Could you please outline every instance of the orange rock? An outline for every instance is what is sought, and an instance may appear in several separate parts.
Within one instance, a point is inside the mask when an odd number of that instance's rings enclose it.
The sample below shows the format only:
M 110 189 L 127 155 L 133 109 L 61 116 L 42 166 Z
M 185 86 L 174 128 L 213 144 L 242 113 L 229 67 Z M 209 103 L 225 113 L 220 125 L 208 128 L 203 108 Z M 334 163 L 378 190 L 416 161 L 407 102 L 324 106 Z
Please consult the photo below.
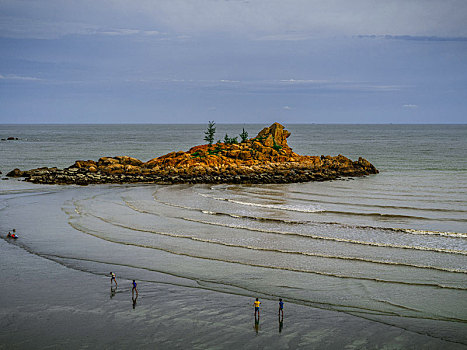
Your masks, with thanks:
M 98 164 L 99 166 L 103 165 L 118 164 L 119 162 L 118 160 L 110 157 L 102 157 L 98 160 Z
M 158 171 L 156 171 L 153 169 L 145 168 L 141 168 L 141 173 L 144 175 L 153 174 L 157 172 Z
M 141 165 L 145 168 L 152 168 L 158 164 L 158 162 L 159 162 L 157 158 L 154 158 L 150 160 L 142 164 L 144 165 Z
M 284 128 L 281 124 L 277 123 L 273 123 L 270 127 L 265 128 L 259 132 L 256 138 L 263 138 L 268 139 L 270 134 L 274 140 L 275 140 L 276 144 L 281 146 L 284 147 L 288 147 L 286 139 L 290 136 L 290 132 L 284 129 Z M 272 144 L 271 146 L 268 147 L 272 147 Z
M 128 164 L 124 166 L 124 171 L 127 173 L 136 174 L 134 173 L 139 173 L 141 172 L 141 168 L 137 166 L 133 166 L 133 165 Z
M 74 163 L 73 167 L 80 168 L 88 168 L 92 166 L 96 166 L 96 162 L 92 160 L 86 160 L 88 161 L 80 160 L 79 160 Z
M 274 138 L 272 134 L 269 134 L 263 142 L 264 146 L 269 147 L 273 147 L 274 145 Z
M 253 148 L 255 150 L 261 151 L 264 147 L 260 142 L 256 141 L 254 141 L 251 146 L 251 148 Z
M 144 163 L 138 159 L 132 157 L 126 156 L 116 156 L 118 157 L 114 157 L 114 159 L 118 160 L 119 163 L 125 165 L 140 166 Z
M 238 158 L 240 154 L 240 150 L 230 150 L 226 155 L 228 156 L 226 157 L 234 158 Z
M 99 170 L 105 173 L 112 174 L 119 174 L 124 172 L 124 165 L 116 163 L 113 163 L 107 166 L 103 165 L 104 166 L 99 166 Z
M 252 158 L 251 153 L 248 151 L 240 151 L 240 152 L 238 156 L 240 159 L 244 160 L 248 160 Z

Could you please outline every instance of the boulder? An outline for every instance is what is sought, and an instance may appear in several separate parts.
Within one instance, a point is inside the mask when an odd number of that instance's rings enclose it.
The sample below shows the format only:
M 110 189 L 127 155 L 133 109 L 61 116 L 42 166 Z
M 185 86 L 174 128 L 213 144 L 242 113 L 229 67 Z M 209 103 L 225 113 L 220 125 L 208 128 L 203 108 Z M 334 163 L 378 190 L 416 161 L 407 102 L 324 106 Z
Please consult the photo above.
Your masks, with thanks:
M 118 164 L 119 162 L 118 160 L 110 157 L 101 157 L 98 161 L 98 166 L 100 166 L 104 165 L 104 166 L 112 164 Z
M 126 156 L 116 156 L 118 157 L 114 157 L 114 159 L 118 160 L 119 163 L 124 165 L 139 166 L 140 166 L 144 163 L 140 160 L 132 157 Z
M 136 174 L 141 172 L 141 168 L 138 166 L 136 166 L 129 164 L 125 165 L 124 164 L 124 169 L 125 173 Z
M 291 134 L 291 133 L 283 128 L 285 127 L 276 122 L 277 123 L 273 123 L 270 127 L 267 127 L 260 131 L 256 137 L 256 139 L 263 139 L 267 140 L 269 136 L 270 135 L 271 135 L 276 144 L 283 147 L 288 147 L 287 140 L 286 140 Z M 272 147 L 272 144 L 271 146 L 268 147 Z
M 23 177 L 25 172 L 20 170 L 21 169 L 16 168 L 12 170 L 13 171 L 8 172 L 6 176 L 9 177 Z
M 92 160 L 86 160 L 88 161 L 81 160 L 77 160 L 79 161 L 75 161 L 74 165 L 69 168 L 87 168 L 94 167 L 96 166 L 96 162 Z
M 120 174 L 124 172 L 124 165 L 116 163 L 111 163 L 110 165 L 104 166 L 99 166 L 99 170 L 100 170 L 105 173 L 110 174 Z
M 237 158 L 238 158 L 241 152 L 240 150 L 232 150 L 228 151 L 226 155 L 227 155 L 227 157 L 236 159 Z
M 238 154 L 238 158 L 242 159 L 243 160 L 250 160 L 252 157 L 251 152 L 247 151 L 240 151 L 239 156 Z

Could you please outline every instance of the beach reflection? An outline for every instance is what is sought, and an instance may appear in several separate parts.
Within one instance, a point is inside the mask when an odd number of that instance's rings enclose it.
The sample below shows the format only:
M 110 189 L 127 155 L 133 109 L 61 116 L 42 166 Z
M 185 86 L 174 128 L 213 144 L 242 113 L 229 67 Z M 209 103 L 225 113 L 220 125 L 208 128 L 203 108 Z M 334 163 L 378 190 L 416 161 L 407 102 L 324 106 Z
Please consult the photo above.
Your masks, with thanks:
M 283 328 L 283 314 L 281 318 L 280 314 L 278 318 L 279 322 L 279 333 L 281 333 Z
M 258 317 L 255 316 L 255 321 L 254 328 L 257 335 L 259 331 L 259 323 L 260 319 L 258 315 Z
M 137 293 L 136 296 L 133 296 L 132 294 L 132 305 L 133 309 L 135 309 L 137 301 L 138 295 Z
M 110 292 L 110 299 L 111 299 L 115 296 L 117 288 L 118 287 L 112 287 L 111 285 Z

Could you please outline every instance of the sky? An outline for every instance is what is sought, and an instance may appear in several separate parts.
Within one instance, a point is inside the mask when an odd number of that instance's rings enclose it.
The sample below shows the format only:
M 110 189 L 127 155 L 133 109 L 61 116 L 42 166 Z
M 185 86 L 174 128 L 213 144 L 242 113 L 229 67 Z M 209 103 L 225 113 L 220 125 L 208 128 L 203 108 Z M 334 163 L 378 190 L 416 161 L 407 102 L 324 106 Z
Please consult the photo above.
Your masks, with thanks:
M 384 123 L 467 123 L 467 1 L 461 0 L 195 0 L 0 0 L 0 123 L 206 123 L 211 120 L 221 123 Z

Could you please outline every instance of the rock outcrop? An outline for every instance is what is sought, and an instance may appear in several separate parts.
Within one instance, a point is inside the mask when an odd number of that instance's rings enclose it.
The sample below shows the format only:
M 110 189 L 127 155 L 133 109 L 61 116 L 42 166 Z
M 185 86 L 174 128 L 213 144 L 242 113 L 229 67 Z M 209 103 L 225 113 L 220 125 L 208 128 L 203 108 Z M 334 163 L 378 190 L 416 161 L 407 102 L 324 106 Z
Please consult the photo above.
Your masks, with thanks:
M 295 154 L 286 142 L 291 133 L 277 122 L 260 131 L 256 137 L 237 144 L 218 143 L 212 146 L 202 145 L 193 147 L 187 152 L 172 152 L 145 162 L 128 156 L 102 157 L 97 162 L 92 160 L 79 160 L 66 169 L 48 168 L 41 168 L 24 171 L 15 169 L 6 175 L 10 177 L 25 177 L 26 181 L 38 183 L 55 184 L 129 183 L 141 182 L 152 183 L 282 183 L 331 180 L 340 177 L 348 177 L 361 176 L 378 173 L 377 169 L 369 162 L 363 158 L 353 161 L 341 155 L 335 156 L 306 156 Z
M 0 139 L 2 140 L 0 141 L 8 141 L 15 140 L 19 140 L 19 138 L 15 137 L 10 137 L 12 136 L 5 138 Z

